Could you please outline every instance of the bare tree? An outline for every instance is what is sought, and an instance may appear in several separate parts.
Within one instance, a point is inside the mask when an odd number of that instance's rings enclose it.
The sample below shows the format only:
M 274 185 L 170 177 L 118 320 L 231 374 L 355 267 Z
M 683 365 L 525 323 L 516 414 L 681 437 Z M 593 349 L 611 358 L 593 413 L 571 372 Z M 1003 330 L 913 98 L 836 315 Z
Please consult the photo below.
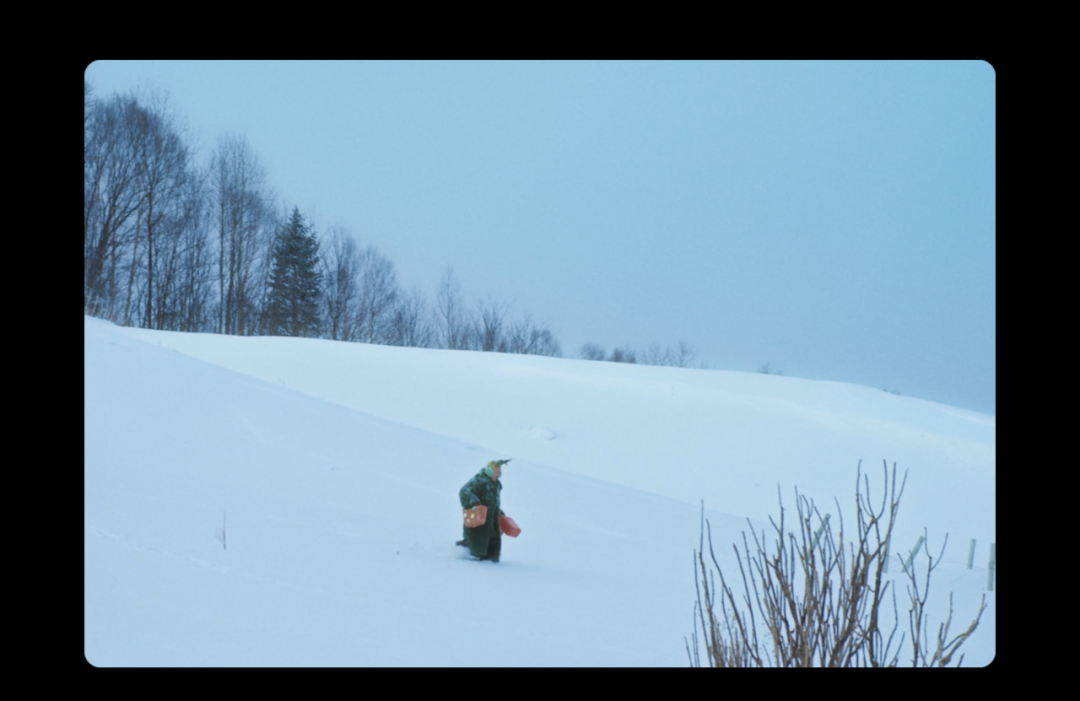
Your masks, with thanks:
M 469 349 L 471 321 L 464 305 L 461 287 L 453 273 L 453 269 L 448 266 L 437 288 L 435 307 L 436 329 L 439 346 L 448 349 Z
M 217 332 L 241 335 L 257 332 L 258 308 L 265 293 L 265 281 L 269 274 L 269 253 L 277 221 L 271 210 L 265 172 L 243 136 L 230 135 L 220 139 L 213 157 L 211 187 L 214 206 L 214 224 L 217 231 L 218 247 L 219 311 Z
M 176 252 L 176 290 L 171 307 L 174 324 L 168 328 L 189 332 L 212 330 L 211 305 L 213 290 L 213 265 L 212 244 L 209 238 L 209 211 L 205 189 L 206 173 L 199 173 L 199 177 L 188 179 L 185 211 L 187 219 Z
M 554 334 L 546 324 L 534 324 L 530 314 L 525 314 L 521 319 L 511 324 L 506 335 L 506 352 L 515 353 L 561 357 L 561 348 Z
M 84 111 L 86 127 L 84 134 L 84 308 L 86 313 L 118 321 L 121 313 L 119 303 L 124 291 L 122 269 L 129 261 L 129 250 L 136 218 L 145 194 L 139 183 L 139 150 L 137 126 L 140 108 L 135 97 L 116 95 L 106 100 L 89 100 Z
M 148 328 L 164 329 L 168 325 L 171 307 L 170 295 L 175 284 L 177 254 L 184 228 L 191 224 L 191 209 L 197 204 L 190 199 L 193 193 L 188 182 L 198 177 L 194 171 L 191 152 L 181 134 L 177 118 L 171 113 L 164 93 L 148 97 L 148 106 L 135 111 L 133 127 L 139 148 L 137 185 L 142 193 L 135 244 L 144 243 L 137 261 L 139 265 L 142 315 L 138 325 Z
M 552 331 L 546 326 L 541 326 L 530 330 L 530 345 L 532 354 L 555 357 L 562 357 L 561 347 Z
M 152 296 L 153 308 L 142 325 L 166 330 L 199 331 L 208 330 L 206 322 L 211 289 L 210 280 L 212 274 L 204 173 L 189 164 L 168 214 L 158 226 Z
M 187 282 L 202 277 L 206 271 L 184 271 L 185 265 L 205 265 L 204 257 L 197 260 L 188 255 L 190 247 L 202 248 L 205 230 L 202 225 L 203 197 L 202 177 L 195 166 L 180 121 L 168 104 L 166 94 L 116 95 L 105 101 L 93 99 L 86 83 L 84 149 L 84 276 L 86 313 L 107 317 L 120 323 L 162 329 L 178 328 L 182 314 L 192 311 L 191 300 L 177 296 L 193 290 L 180 284 L 180 277 L 188 272 Z
M 607 356 L 606 351 L 599 345 L 590 342 L 583 344 L 579 349 L 578 356 L 581 359 L 603 361 Z
M 627 346 L 615 349 L 608 359 L 613 362 L 639 363 L 645 365 L 662 366 L 689 367 L 696 355 L 691 345 L 684 341 L 680 341 L 674 350 L 669 347 L 662 347 L 657 343 L 651 343 L 645 351 L 639 356 Z M 591 346 L 588 352 L 594 355 L 599 351 L 600 357 L 588 359 L 604 360 L 603 351 L 597 347 L 586 344 Z
M 668 348 L 661 349 L 658 343 L 653 342 L 642 355 L 640 363 L 647 365 L 665 366 L 671 364 L 671 354 Z
M 506 337 L 505 344 L 506 352 L 522 354 L 531 354 L 533 351 L 533 344 L 534 336 L 531 315 L 525 314 L 521 319 L 510 324 Z
M 488 352 L 498 351 L 506 352 L 506 342 L 503 336 L 505 319 L 508 309 L 508 305 L 489 296 L 486 301 L 477 300 L 477 309 L 479 320 L 480 350 Z
M 671 363 L 677 367 L 689 367 L 696 357 L 696 353 L 691 345 L 685 341 L 680 340 L 675 350 L 671 355 Z
M 434 324 L 422 291 L 414 287 L 411 292 L 400 294 L 392 311 L 388 332 L 387 343 L 391 345 L 426 348 L 434 343 L 435 335 Z
M 382 255 L 374 246 L 367 245 L 359 256 L 357 303 L 355 321 L 357 340 L 368 343 L 386 343 L 391 333 L 392 311 L 399 293 L 393 263 Z
M 357 337 L 356 332 L 356 320 L 357 314 L 355 307 L 359 287 L 360 255 L 356 241 L 342 225 L 336 225 L 329 228 L 326 240 L 323 246 L 324 254 L 322 258 L 324 291 L 323 296 L 324 311 L 329 337 L 333 340 L 355 341 Z

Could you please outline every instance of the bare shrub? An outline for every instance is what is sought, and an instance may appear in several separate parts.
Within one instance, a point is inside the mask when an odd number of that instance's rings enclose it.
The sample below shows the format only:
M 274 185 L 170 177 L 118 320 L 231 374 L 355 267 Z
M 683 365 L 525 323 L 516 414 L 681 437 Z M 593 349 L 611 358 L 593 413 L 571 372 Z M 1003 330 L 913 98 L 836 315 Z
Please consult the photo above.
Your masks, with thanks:
M 642 355 L 640 363 L 646 365 L 661 366 L 672 365 L 670 348 L 661 348 L 659 344 L 654 342 L 650 344 L 646 350 Z
M 770 517 L 775 537 L 771 553 L 764 533 L 753 532 L 756 550 L 752 556 L 744 531 L 742 553 L 733 545 L 743 583 L 743 596 L 737 600 L 713 553 L 711 528 L 702 511 L 701 541 L 695 555 L 697 598 L 693 639 L 685 643 L 691 666 L 734 667 L 798 667 L 899 666 L 905 634 L 893 645 L 899 622 L 893 588 L 893 627 L 886 633 L 882 626 L 881 606 L 892 583 L 882 579 L 890 540 L 907 474 L 897 491 L 895 463 L 891 475 L 885 463 L 885 492 L 878 510 L 871 505 L 869 480 L 862 475 L 860 462 L 856 487 L 856 530 L 853 542 L 845 543 L 842 515 L 835 537 L 827 514 L 824 519 L 811 501 L 796 492 L 798 535 L 786 532 L 782 499 L 779 525 Z M 940 668 L 950 664 L 961 645 L 975 631 L 986 605 L 984 595 L 977 616 L 963 632 L 950 639 L 948 635 L 952 617 L 952 595 L 948 620 L 939 626 L 933 646 L 928 639 L 925 609 L 931 574 L 936 565 L 928 550 L 929 563 L 921 590 L 913 564 L 904 569 L 908 578 L 911 666 Z M 706 531 L 710 558 L 720 580 L 719 589 L 703 555 Z
M 578 358 L 588 360 L 595 360 L 602 361 L 606 359 L 606 351 L 600 346 L 594 343 L 589 342 L 582 345 L 578 352 Z
M 476 304 L 480 338 L 480 350 L 486 352 L 505 351 L 506 343 L 504 336 L 505 321 L 509 307 L 507 303 L 496 300 L 490 295 L 486 301 L 478 300 Z
M 696 353 L 692 345 L 685 341 L 680 340 L 677 347 L 672 355 L 672 365 L 679 367 L 689 367 L 691 363 L 696 357 Z

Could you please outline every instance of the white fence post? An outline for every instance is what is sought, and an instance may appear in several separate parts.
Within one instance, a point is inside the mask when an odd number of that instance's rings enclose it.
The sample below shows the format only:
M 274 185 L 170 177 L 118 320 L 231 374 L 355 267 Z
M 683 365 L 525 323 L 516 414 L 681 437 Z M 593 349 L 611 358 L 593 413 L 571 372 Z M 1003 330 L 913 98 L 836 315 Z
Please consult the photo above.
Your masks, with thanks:
M 990 549 L 990 556 L 988 568 L 988 584 L 987 582 L 988 591 L 994 591 L 995 570 L 996 564 L 996 544 L 991 542 Z
M 968 560 L 967 563 L 967 569 L 970 570 L 973 568 L 973 560 L 976 544 L 976 539 L 972 538 L 970 543 Z

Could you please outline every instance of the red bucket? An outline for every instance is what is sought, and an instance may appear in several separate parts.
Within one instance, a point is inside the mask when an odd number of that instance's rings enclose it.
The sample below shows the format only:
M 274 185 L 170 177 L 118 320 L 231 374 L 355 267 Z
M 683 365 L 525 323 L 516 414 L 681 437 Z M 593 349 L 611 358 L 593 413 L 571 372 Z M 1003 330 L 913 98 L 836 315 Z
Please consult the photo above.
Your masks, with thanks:
M 506 535 L 516 538 L 520 534 L 521 530 L 517 525 L 510 517 L 504 515 L 499 517 L 499 524 L 501 532 Z

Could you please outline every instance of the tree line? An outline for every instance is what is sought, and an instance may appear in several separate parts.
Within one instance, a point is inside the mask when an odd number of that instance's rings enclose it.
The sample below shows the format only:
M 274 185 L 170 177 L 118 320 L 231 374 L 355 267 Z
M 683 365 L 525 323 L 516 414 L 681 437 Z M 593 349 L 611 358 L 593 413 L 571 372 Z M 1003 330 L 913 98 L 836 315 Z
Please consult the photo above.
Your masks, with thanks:
M 562 357 L 562 348 L 548 324 L 535 321 L 530 314 L 512 316 L 509 303 L 490 297 L 468 301 L 451 267 L 445 270 L 431 302 L 420 288 L 405 290 L 398 284 L 394 264 L 371 245 L 361 246 L 343 225 L 332 225 L 320 236 L 295 205 L 290 212 L 270 186 L 267 172 L 243 135 L 225 135 L 217 140 L 205 165 L 199 164 L 182 122 L 163 93 L 144 95 L 118 93 L 102 98 L 84 81 L 84 313 L 123 325 L 164 330 L 249 335 L 289 335 L 389 345 L 530 354 Z M 617 362 L 688 366 L 695 353 L 682 341 L 674 350 L 653 345 L 641 355 L 624 346 L 608 354 L 594 343 L 583 344 L 576 357 Z

